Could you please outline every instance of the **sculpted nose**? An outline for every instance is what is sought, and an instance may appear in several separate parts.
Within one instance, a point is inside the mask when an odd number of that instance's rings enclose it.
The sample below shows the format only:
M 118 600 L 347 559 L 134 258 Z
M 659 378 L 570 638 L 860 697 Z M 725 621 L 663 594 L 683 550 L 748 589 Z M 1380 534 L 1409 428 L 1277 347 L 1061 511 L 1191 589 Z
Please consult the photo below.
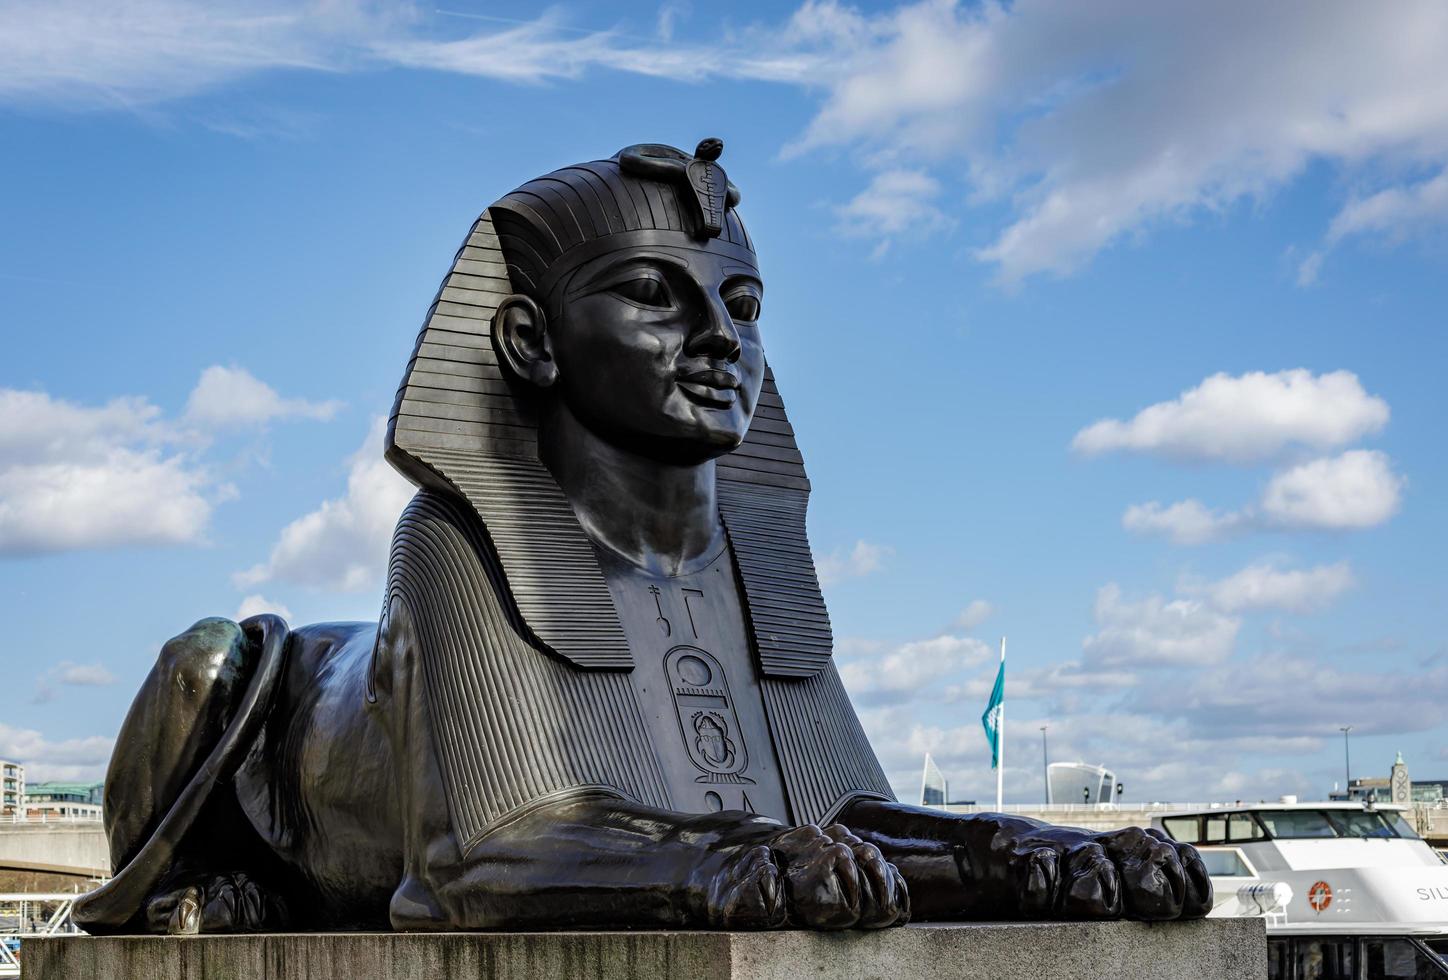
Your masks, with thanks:
M 711 296 L 706 299 L 706 307 L 697 326 L 686 340 L 685 351 L 689 355 L 721 359 L 733 364 L 739 359 L 741 352 L 740 339 L 732 318 L 721 297 Z

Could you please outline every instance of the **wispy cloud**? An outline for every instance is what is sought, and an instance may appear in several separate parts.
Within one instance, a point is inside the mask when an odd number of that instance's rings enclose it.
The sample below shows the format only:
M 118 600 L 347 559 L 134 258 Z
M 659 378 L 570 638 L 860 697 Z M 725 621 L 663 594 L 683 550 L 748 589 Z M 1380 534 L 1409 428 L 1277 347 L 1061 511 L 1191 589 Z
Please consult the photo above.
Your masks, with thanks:
M 862 577 L 880 570 L 894 551 L 889 546 L 876 544 L 858 539 L 852 547 L 835 549 L 827 553 L 814 555 L 816 570 L 820 583 L 826 586 L 836 584 L 848 579 Z
M 601 70 L 687 83 L 713 79 L 769 80 L 819 94 L 819 109 L 785 155 L 844 147 L 866 170 L 868 188 L 839 208 L 849 227 L 874 228 L 884 242 L 911 229 L 942 229 L 967 202 L 991 205 L 987 241 L 974 251 L 1008 285 L 1037 274 L 1069 274 L 1101 250 L 1165 223 L 1194 220 L 1287 186 L 1317 160 L 1359 176 L 1443 166 L 1448 160 L 1448 24 L 1436 0 L 1407 0 L 1386 11 L 1343 0 L 1283 7 L 1266 17 L 1255 3 L 1177 4 L 1113 0 L 1104 7 L 1053 0 L 977 4 L 921 0 L 870 13 L 829 0 L 808 0 L 784 19 L 733 27 L 679 18 L 666 6 L 651 36 L 576 27 L 556 10 L 518 21 L 359 0 L 321 0 L 293 5 L 274 0 L 131 0 L 102 7 L 76 0 L 12 0 L 0 25 L 0 102 L 129 108 L 190 95 L 268 70 L 356 71 L 398 66 L 522 84 L 574 81 Z M 1441 174 L 1423 181 L 1384 187 L 1346 204 L 1325 236 L 1325 247 L 1364 233 L 1392 240 L 1448 222 L 1448 188 Z M 1311 282 L 1321 268 L 1321 249 L 1303 259 L 1298 280 Z M 907 173 L 914 185 L 887 199 L 879 182 L 897 183 Z
M 1267 610 L 1283 610 L 1296 613 L 1306 613 L 1321 610 L 1357 583 L 1347 561 L 1301 569 L 1285 568 L 1277 561 L 1258 561 L 1219 581 L 1206 583 L 1191 581 L 1184 582 L 1180 590 L 1192 595 L 1205 596 L 1218 609 L 1228 613 Z
M 46 780 L 98 780 L 102 778 L 112 750 L 113 739 L 97 736 L 52 741 L 36 730 L 18 728 L 0 722 L 0 758 L 17 761 L 25 765 L 27 781 L 34 782 Z
M 316 402 L 298 398 L 284 398 L 273 388 L 244 369 L 236 366 L 213 365 L 205 369 L 188 399 L 186 410 L 186 421 L 206 427 L 219 428 L 262 425 L 275 420 L 291 418 L 306 418 L 325 421 L 332 419 L 342 405 L 337 401 Z

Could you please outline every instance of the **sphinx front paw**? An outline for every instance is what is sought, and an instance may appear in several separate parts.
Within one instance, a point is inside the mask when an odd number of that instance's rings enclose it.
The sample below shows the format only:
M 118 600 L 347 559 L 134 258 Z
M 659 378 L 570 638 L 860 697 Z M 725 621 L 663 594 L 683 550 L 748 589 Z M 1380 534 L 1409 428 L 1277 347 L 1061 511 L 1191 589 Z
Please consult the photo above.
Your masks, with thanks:
M 264 892 L 258 883 L 247 874 L 239 872 L 226 874 L 206 874 L 191 876 L 176 882 L 152 897 L 147 904 L 146 913 L 151 932 L 177 935 L 189 935 L 260 931 L 281 919 L 278 900 Z
M 910 916 L 909 896 L 902 876 L 874 845 L 865 842 L 838 823 L 823 830 L 814 824 L 790 829 L 735 854 L 713 880 L 707 901 L 710 926 L 728 929 L 769 929 L 787 926 L 827 930 L 854 928 L 872 929 L 905 924 Z
M 1093 918 L 1128 918 L 1151 921 L 1204 917 L 1212 907 L 1212 886 L 1206 869 L 1194 847 L 1172 841 L 1159 832 L 1134 827 L 1100 833 L 1055 828 L 1017 840 L 1008 859 L 1022 915 L 1070 919 Z

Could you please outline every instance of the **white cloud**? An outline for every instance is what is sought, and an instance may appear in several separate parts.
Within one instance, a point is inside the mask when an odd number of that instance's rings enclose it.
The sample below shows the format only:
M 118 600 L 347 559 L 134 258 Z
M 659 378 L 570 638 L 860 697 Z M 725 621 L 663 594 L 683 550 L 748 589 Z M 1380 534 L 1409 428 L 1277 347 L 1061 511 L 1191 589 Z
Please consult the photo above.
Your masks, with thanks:
M 1393 472 L 1388 457 L 1379 451 L 1352 450 L 1335 457 L 1310 461 L 1275 475 L 1263 493 L 1261 505 L 1265 521 L 1285 527 L 1321 529 L 1348 529 L 1372 527 L 1385 522 L 1397 512 L 1405 479 Z
M 116 682 L 116 678 L 107 668 L 100 664 L 79 664 L 68 662 L 62 662 L 53 673 L 54 679 L 63 684 L 78 686 L 108 686 Z
M 717 76 L 783 81 L 806 80 L 820 56 L 795 48 L 787 31 L 745 31 L 724 44 L 718 36 L 698 45 L 631 37 L 614 32 L 573 30 L 555 11 L 500 27 L 507 19 L 426 11 L 409 4 L 378 4 L 355 0 L 313 0 L 299 3 L 259 0 L 134 0 L 99 8 L 82 0 L 13 0 L 1 22 L 0 100 L 122 109 L 187 96 L 258 73 L 272 70 L 353 71 L 398 66 L 463 74 L 517 83 L 579 78 L 594 68 L 688 81 Z M 489 25 L 458 36 L 453 26 L 482 21 Z
M 113 739 L 97 736 L 64 740 L 57 742 L 48 741 L 39 731 L 17 728 L 0 722 L 0 757 L 26 765 L 26 782 L 54 780 L 75 781 L 98 781 L 103 778 L 113 745 Z
M 1366 529 L 1386 522 L 1398 512 L 1406 479 L 1394 471 L 1388 457 L 1379 451 L 1351 450 L 1337 456 L 1312 460 L 1273 474 L 1256 505 L 1229 512 L 1214 511 L 1193 498 L 1165 506 L 1155 501 L 1129 506 L 1122 516 L 1123 527 L 1136 533 L 1164 535 L 1177 544 L 1196 545 L 1248 530 L 1305 531 Z
M 208 440 L 206 429 L 299 415 L 328 418 L 337 405 L 284 398 L 242 369 L 210 367 L 201 374 L 182 423 L 163 418 L 161 410 L 142 397 L 119 398 L 98 406 L 79 405 L 42 392 L 0 388 L 0 413 L 7 421 L 0 433 L 0 556 L 101 548 L 194 544 L 203 541 L 214 504 L 235 495 L 233 487 L 217 482 L 199 455 Z
M 1227 613 L 1261 610 L 1282 610 L 1298 613 L 1319 611 L 1356 584 L 1350 565 L 1345 561 L 1302 569 L 1284 569 L 1269 560 L 1252 564 L 1221 580 L 1209 583 L 1185 582 L 1181 589 L 1188 594 L 1206 596 L 1217 609 Z
M 1341 724 L 1351 723 L 1360 734 L 1382 734 L 1426 731 L 1438 725 L 1443 701 L 1448 695 L 1448 665 L 1402 671 L 1380 663 L 1365 671 L 1347 670 L 1321 658 L 1269 653 L 1255 657 L 1250 665 L 1238 670 L 1202 671 L 1188 684 L 1174 685 L 1170 691 L 1143 687 L 1138 692 L 1138 708 L 1172 714 L 1188 721 L 1194 732 L 1229 731 L 1245 738 L 1260 736 L 1293 739 L 1315 734 L 1332 735 Z
M 975 4 L 922 0 L 868 15 L 830 0 L 807 0 L 784 22 L 702 26 L 697 40 L 677 40 L 674 18 L 662 10 L 655 38 L 574 29 L 554 11 L 524 22 L 348 0 L 287 4 L 274 0 L 134 0 L 100 9 L 81 0 L 12 0 L 0 25 L 0 100 L 125 108 L 190 94 L 267 69 L 349 71 L 399 66 L 521 83 L 579 79 L 601 69 L 685 82 L 727 78 L 773 81 L 822 92 L 822 106 L 788 153 L 846 146 L 874 175 L 908 171 L 923 179 L 959 181 L 962 198 L 1004 210 L 988 243 L 976 251 L 1006 281 L 1075 270 L 1103 248 L 1162 224 L 1213 214 L 1287 185 L 1317 160 L 1363 175 L 1442 165 L 1448 154 L 1448 27 L 1435 0 L 1405 0 L 1386 12 L 1344 0 L 1288 7 L 1266 17 L 1247 0 L 1191 5 L 1112 0 L 1105 7 L 1054 0 Z M 1370 231 L 1390 236 L 1443 216 L 1437 179 L 1386 189 L 1344 206 L 1329 239 Z M 916 215 L 932 223 L 947 216 L 928 207 Z M 896 224 L 906 216 L 874 213 L 866 218 Z
M 1415 184 L 1387 188 L 1371 195 L 1348 202 L 1333 219 L 1326 237 L 1329 244 L 1334 245 L 1347 237 L 1358 235 L 1374 235 L 1391 242 L 1425 230 L 1440 228 L 1448 224 L 1448 168 L 1433 177 Z
M 933 202 L 941 192 L 940 182 L 920 170 L 893 169 L 875 175 L 867 188 L 845 204 L 836 208 L 839 230 L 849 235 L 882 239 L 887 242 L 904 233 L 923 235 L 950 227 L 953 222 Z
M 1157 533 L 1164 535 L 1177 544 L 1194 545 L 1217 539 L 1248 526 L 1242 514 L 1213 511 L 1196 499 L 1189 499 L 1165 506 L 1155 501 L 1129 506 L 1122 516 L 1122 526 L 1131 532 L 1148 534 Z
M 40 392 L 0 389 L 0 414 L 7 422 L 0 434 L 0 556 L 134 545 L 192 544 L 202 539 L 215 497 L 226 493 L 212 482 L 203 467 L 188 454 L 162 449 L 175 435 L 161 420 L 159 409 L 140 398 L 118 399 L 98 407 L 81 406 Z
M 340 69 L 357 60 L 348 50 L 409 16 L 405 9 L 340 0 L 289 3 L 278 0 L 131 0 L 101 5 L 75 0 L 11 0 L 0 23 L 0 99 L 12 102 L 46 102 L 119 109 L 192 94 L 266 69 Z
M 242 599 L 233 618 L 238 621 L 257 615 L 268 613 L 279 616 L 290 623 L 294 618 L 293 614 L 287 606 L 269 599 L 260 594 L 249 594 Z
M 62 661 L 49 669 L 37 678 L 34 692 L 28 701 L 33 704 L 46 704 L 54 701 L 60 696 L 55 685 L 90 687 L 109 686 L 115 683 L 117 679 L 106 667 L 98 663 L 88 664 L 79 664 L 69 661 Z
M 860 147 L 869 163 L 887 168 L 904 159 L 958 172 L 978 199 L 1010 203 L 1006 225 L 979 253 L 1009 283 L 1040 272 L 1070 273 L 1102 248 L 1153 226 L 1219 212 L 1241 199 L 1260 197 L 1298 177 L 1316 159 L 1365 170 L 1370 163 L 1442 160 L 1448 151 L 1448 22 L 1434 0 L 1397 4 L 1388 14 L 1343 0 L 1277 9 L 1269 18 L 1253 3 L 1163 4 L 1137 0 L 1085 5 L 1056 0 L 974 5 L 927 1 L 852 20 L 831 4 L 813 6 L 835 23 L 833 59 L 820 75 L 827 99 L 797 149 L 836 145 Z
M 1380 431 L 1389 422 L 1389 407 L 1381 398 L 1367 394 L 1354 373 L 1341 370 L 1314 376 L 1309 370 L 1297 369 L 1273 373 L 1251 372 L 1236 377 L 1220 372 L 1171 401 L 1161 402 L 1141 410 L 1131 420 L 1103 419 L 1079 431 L 1072 441 L 1073 450 L 1089 455 L 1122 450 L 1180 459 L 1249 462 L 1271 458 L 1296 445 L 1320 450 L 1339 447 Z
M 979 640 L 969 637 L 942 635 L 927 640 L 908 642 L 881 654 L 840 661 L 840 674 L 852 698 L 859 703 L 870 705 L 908 702 L 935 693 L 943 679 L 983 663 L 991 657 L 991 649 Z
M 959 614 L 953 624 L 954 628 L 964 631 L 970 631 L 980 625 L 995 612 L 993 605 L 984 599 L 973 599 Z
M 285 399 L 272 388 L 242 368 L 213 365 L 203 371 L 187 402 L 186 416 L 189 421 L 202 426 L 219 428 L 262 424 L 279 419 L 290 418 L 331 419 L 342 405 L 336 401 L 314 402 L 303 399 Z
M 1087 664 L 1111 667 L 1135 667 L 1169 665 L 1193 667 L 1220 663 L 1231 656 L 1241 623 L 1239 619 L 1225 615 L 1200 601 L 1191 599 L 1166 600 L 1155 594 L 1136 601 L 1124 599 L 1119 587 L 1113 583 L 1098 590 L 1094 610 L 1099 631 L 1082 642 Z
M 847 579 L 861 577 L 880 570 L 884 562 L 893 552 L 892 548 L 858 539 L 853 547 L 847 551 L 837 548 L 827 554 L 815 556 L 815 568 L 821 584 L 825 586 L 836 584 Z
M 291 522 L 282 530 L 266 562 L 234 576 L 238 587 L 246 588 L 270 581 L 287 581 L 334 591 L 354 592 L 376 587 L 384 576 L 391 536 L 400 513 L 416 490 L 385 461 L 382 450 L 387 421 L 376 419 L 363 446 L 350 459 L 346 495 L 323 502 L 319 508 Z
M 100 8 L 80 0 L 12 0 L 0 25 L 0 101 L 126 108 L 190 94 L 265 70 L 357 71 L 399 66 L 527 84 L 580 78 L 602 69 L 686 83 L 721 78 L 773 81 L 822 92 L 822 106 L 788 153 L 847 147 L 872 175 L 908 171 L 928 180 L 958 181 L 961 199 L 990 206 L 991 240 L 975 253 L 1009 283 L 1040 273 L 1070 273 L 1103 248 L 1163 224 L 1217 214 L 1243 199 L 1261 199 L 1323 160 L 1352 176 L 1440 167 L 1448 156 L 1448 25 L 1436 0 L 1405 0 L 1386 11 L 1343 0 L 1286 7 L 1265 18 L 1254 3 L 1165 4 L 1131 0 L 1085 5 L 1059 0 L 969 3 L 921 0 L 870 14 L 826 0 L 808 0 L 783 22 L 699 26 L 696 40 L 680 40 L 666 9 L 655 38 L 575 29 L 552 10 L 526 22 L 348 0 L 288 4 L 275 0 L 133 0 Z M 1346 205 L 1329 238 L 1369 232 L 1387 235 L 1443 217 L 1436 179 L 1386 189 Z M 918 213 L 932 223 L 945 215 L 927 209 Z
M 1313 251 L 1304 257 L 1298 266 L 1296 281 L 1298 286 L 1305 287 L 1315 284 L 1319 278 L 1324 255 L 1321 251 Z

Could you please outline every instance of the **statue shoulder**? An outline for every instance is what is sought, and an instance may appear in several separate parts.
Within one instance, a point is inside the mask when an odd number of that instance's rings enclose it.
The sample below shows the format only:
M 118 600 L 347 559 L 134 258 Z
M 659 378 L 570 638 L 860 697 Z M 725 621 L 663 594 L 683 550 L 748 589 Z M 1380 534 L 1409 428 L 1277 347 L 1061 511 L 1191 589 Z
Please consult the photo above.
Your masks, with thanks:
M 439 490 L 422 488 L 402 511 L 394 532 L 389 563 L 388 596 L 403 598 L 413 609 L 414 615 L 427 616 L 429 610 L 475 603 L 511 605 L 498 554 L 477 512 L 462 497 Z
M 423 488 L 417 492 L 402 512 L 395 527 L 391 547 L 390 564 L 456 560 L 463 558 L 492 557 L 495 553 L 481 520 L 471 506 L 459 496 L 431 488 Z

